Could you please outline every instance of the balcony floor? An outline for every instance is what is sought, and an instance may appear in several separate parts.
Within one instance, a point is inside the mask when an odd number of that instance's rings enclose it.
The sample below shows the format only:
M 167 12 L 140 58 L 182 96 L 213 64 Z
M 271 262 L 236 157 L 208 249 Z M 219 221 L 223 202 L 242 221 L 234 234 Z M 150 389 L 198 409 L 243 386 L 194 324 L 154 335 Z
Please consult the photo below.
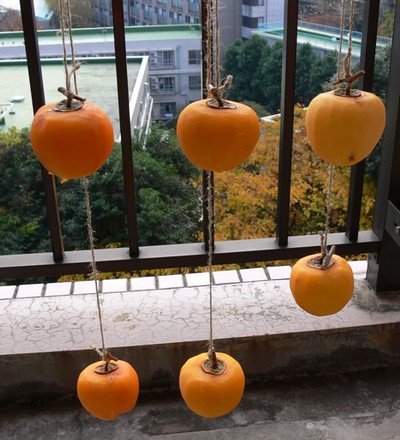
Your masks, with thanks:
M 400 381 L 399 368 L 358 373 L 353 373 L 325 378 L 315 377 L 254 385 L 248 389 L 239 408 L 230 415 L 210 421 L 192 415 L 177 395 L 170 397 L 149 395 L 141 397 L 136 410 L 114 422 L 100 422 L 83 411 L 74 399 L 43 402 L 35 401 L 24 405 L 3 407 L 0 413 L 0 439 L 46 440 L 50 439 L 87 440 L 143 440 L 153 438 L 163 440 L 222 440 L 226 439 L 311 440 L 387 440 L 400 439 Z

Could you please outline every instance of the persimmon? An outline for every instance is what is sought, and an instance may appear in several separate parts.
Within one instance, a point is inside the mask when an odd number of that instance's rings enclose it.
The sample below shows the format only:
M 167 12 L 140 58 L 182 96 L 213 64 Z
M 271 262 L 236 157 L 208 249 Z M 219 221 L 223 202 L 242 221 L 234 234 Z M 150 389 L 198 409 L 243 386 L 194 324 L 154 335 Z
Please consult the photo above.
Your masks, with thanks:
M 196 414 L 206 418 L 214 418 L 222 416 L 232 411 L 240 402 L 244 391 L 245 379 L 243 371 L 239 363 L 233 358 L 226 353 L 215 353 L 218 360 L 220 371 L 214 372 L 207 367 L 207 362 L 209 362 L 209 354 L 205 353 L 200 354 L 189 359 L 183 366 L 180 373 L 179 382 L 181 394 L 187 406 Z
M 342 310 L 351 299 L 354 289 L 354 279 L 352 269 L 345 259 L 337 255 L 332 255 L 330 263 L 326 268 L 321 268 L 319 264 L 321 258 L 321 254 L 315 254 L 303 258 L 296 262 L 292 269 L 290 279 L 290 288 L 293 296 L 297 304 L 304 310 L 312 315 L 321 316 L 325 316 L 334 314 Z
M 319 94 L 311 102 L 306 113 L 306 129 L 309 142 L 315 154 L 332 165 L 347 166 L 356 164 L 368 156 L 376 146 L 383 133 L 386 121 L 386 114 L 385 107 L 380 98 L 369 92 L 354 90 L 347 94 L 339 90 Z
M 103 360 L 93 363 L 87 367 L 80 373 L 77 384 L 77 391 L 78 397 L 83 407 L 94 416 L 100 419 L 108 421 L 116 419 L 121 415 L 134 409 L 137 401 L 139 390 L 139 381 L 138 376 L 134 368 L 127 362 L 120 360 L 114 361 L 109 364 L 109 372 L 104 371 L 105 362 Z
M 106 162 L 112 151 L 114 143 L 114 136 L 112 123 L 104 111 L 89 101 L 85 101 L 82 107 L 75 110 L 57 111 L 57 103 L 50 103 L 43 106 L 37 111 L 34 117 L 30 134 L 33 150 L 44 167 L 51 173 L 64 179 L 80 178 L 90 176 Z
M 177 124 L 177 134 L 178 140 L 187 158 L 195 165 L 205 170 L 220 172 L 230 170 L 243 163 L 253 150 L 259 138 L 259 120 L 257 114 L 248 106 L 230 101 L 224 100 L 223 106 L 209 105 L 210 100 L 204 99 L 190 104 L 181 112 Z

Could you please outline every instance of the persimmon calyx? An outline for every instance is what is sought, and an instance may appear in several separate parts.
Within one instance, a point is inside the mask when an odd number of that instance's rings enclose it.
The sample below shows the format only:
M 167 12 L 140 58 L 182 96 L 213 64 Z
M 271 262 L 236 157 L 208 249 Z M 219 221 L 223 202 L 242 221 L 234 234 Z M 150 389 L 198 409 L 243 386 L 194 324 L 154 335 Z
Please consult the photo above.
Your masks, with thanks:
M 108 374 L 118 369 L 119 368 L 117 364 L 113 362 L 106 362 L 103 364 L 98 366 L 94 369 L 95 373 L 104 375 L 107 374 Z
M 348 93 L 347 93 L 345 89 L 338 88 L 340 89 L 334 89 L 334 94 L 337 96 L 347 97 L 354 98 L 359 97 L 362 95 L 362 91 L 358 89 L 350 89 Z
M 57 90 L 64 95 L 68 99 L 63 100 L 56 104 L 53 108 L 54 111 L 65 112 L 75 111 L 82 108 L 86 99 L 86 98 L 81 97 L 68 90 L 63 87 L 59 87 Z
M 202 367 L 203 371 L 209 374 L 218 375 L 219 375 L 223 374 L 226 368 L 226 366 L 224 362 L 220 360 L 218 360 L 213 346 L 211 346 L 208 352 L 208 359 L 207 359 L 203 362 Z
M 224 83 L 220 87 L 215 87 L 211 84 L 208 86 L 209 92 L 212 96 L 207 102 L 207 105 L 213 108 L 222 109 L 234 109 L 238 107 L 236 105 L 223 99 L 223 95 L 229 90 L 233 83 L 233 75 L 228 75 Z
M 333 257 L 336 248 L 334 244 L 329 250 L 330 251 L 322 251 L 320 256 L 310 259 L 307 264 L 309 267 L 320 270 L 326 270 L 332 266 L 335 262 L 332 257 Z
M 108 374 L 117 369 L 118 369 L 118 365 L 114 362 L 118 362 L 118 359 L 106 350 L 103 352 L 98 349 L 99 348 L 93 347 L 92 347 L 104 361 L 104 364 L 100 365 L 99 366 L 95 368 L 95 372 L 99 374 Z

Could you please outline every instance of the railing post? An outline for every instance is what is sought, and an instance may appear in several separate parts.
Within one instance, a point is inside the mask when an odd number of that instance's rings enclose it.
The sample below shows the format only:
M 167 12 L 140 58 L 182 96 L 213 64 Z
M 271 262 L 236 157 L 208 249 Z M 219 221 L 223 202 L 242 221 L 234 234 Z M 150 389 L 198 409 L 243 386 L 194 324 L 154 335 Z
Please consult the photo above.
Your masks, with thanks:
M 39 51 L 37 34 L 35 13 L 33 0 L 20 0 L 21 13 L 29 78 L 33 108 L 34 113 L 45 104 L 45 100 Z M 41 165 L 42 176 L 44 187 L 46 208 L 49 225 L 53 256 L 54 262 L 62 262 L 64 258 L 64 250 L 55 184 L 54 176 L 50 175 L 46 169 Z
M 136 201 L 136 191 L 134 177 L 131 126 L 129 100 L 129 92 L 127 68 L 126 55 L 125 30 L 123 4 L 123 0 L 112 0 L 114 40 L 117 82 L 120 125 L 121 142 L 123 165 L 123 169 L 125 200 L 128 230 L 129 251 L 130 257 L 135 257 L 139 255 Z
M 400 2 L 396 2 L 392 51 L 389 79 L 389 85 L 386 104 L 387 112 L 387 122 L 383 138 L 377 194 L 376 207 L 373 229 L 374 232 L 381 241 L 380 253 L 370 255 L 367 273 L 367 279 L 376 292 L 393 291 L 400 291 L 400 228 L 396 227 L 400 225 L 400 78 L 400 59 L 398 55 L 400 51 Z
M 364 6 L 364 10 L 360 66 L 366 73 L 360 82 L 360 88 L 366 91 L 371 91 L 373 86 L 374 71 L 376 48 L 379 14 L 380 4 L 380 0 L 368 0 Z M 355 242 L 358 238 L 361 211 L 363 188 L 365 169 L 365 159 L 351 168 L 351 172 L 349 196 L 347 212 L 346 227 L 346 235 L 349 241 Z
M 211 172 L 211 204 L 210 208 L 207 195 L 207 171 L 202 171 L 202 200 L 203 222 L 203 238 L 205 251 L 208 252 L 209 242 L 209 229 L 208 225 L 209 215 L 209 209 L 214 209 L 214 173 Z M 208 49 L 207 39 L 208 41 L 208 31 L 206 26 L 208 19 L 208 11 L 207 6 L 208 0 L 201 0 L 202 47 L 202 92 L 204 100 L 208 95 L 207 72 L 208 67 L 206 55 Z M 211 226 L 211 242 L 212 250 L 214 250 L 214 233 L 215 235 L 214 223 Z M 211 58 L 212 60 L 212 53 Z
M 294 116 L 296 64 L 297 44 L 298 10 L 299 0 L 285 0 L 284 25 L 284 36 L 282 66 L 281 111 L 280 136 L 279 158 L 277 222 L 276 236 L 279 246 L 287 246 L 288 242 L 289 228 L 290 199 L 291 181 L 292 159 L 293 128 Z

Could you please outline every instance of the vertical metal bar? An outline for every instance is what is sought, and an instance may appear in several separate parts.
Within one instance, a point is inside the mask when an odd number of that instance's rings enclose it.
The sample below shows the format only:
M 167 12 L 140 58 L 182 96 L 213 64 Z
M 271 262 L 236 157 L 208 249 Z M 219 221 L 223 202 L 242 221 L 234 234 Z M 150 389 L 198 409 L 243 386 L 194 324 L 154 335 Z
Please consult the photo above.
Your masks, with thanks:
M 35 12 L 33 0 L 20 0 L 21 14 L 23 29 L 29 78 L 33 108 L 34 113 L 45 104 L 45 100 L 39 51 L 37 35 Z M 64 249 L 58 207 L 54 176 L 50 175 L 45 168 L 41 166 L 42 177 L 44 185 L 45 201 L 49 226 L 53 257 L 55 262 L 62 262 L 64 257 Z
M 129 253 L 132 257 L 138 256 L 139 250 L 137 229 L 136 204 L 136 192 L 134 178 L 130 113 L 129 108 L 129 90 L 127 68 L 124 17 L 123 4 L 123 0 L 112 0 L 114 39 L 117 81 L 119 113 L 120 119 L 121 146 L 122 150 L 124 185 L 126 209 L 128 229 Z
M 206 99 L 208 94 L 207 73 L 208 66 L 207 63 L 207 59 L 208 43 L 207 45 L 208 36 L 207 23 L 209 19 L 207 5 L 209 0 L 201 0 L 201 14 L 202 36 L 202 86 L 203 98 Z M 206 252 L 208 252 L 209 242 L 208 213 L 209 205 L 208 207 L 207 188 L 207 172 L 203 170 L 202 177 L 202 200 L 203 222 L 203 232 L 204 248 Z M 212 203 L 211 209 L 214 209 L 214 173 L 211 173 L 212 191 Z M 211 228 L 212 232 L 211 242 L 213 251 L 215 241 L 214 236 L 215 234 L 214 223 Z
M 293 125 L 294 117 L 296 63 L 297 41 L 298 11 L 298 0 L 285 0 L 283 53 L 282 68 L 281 111 L 280 142 L 278 190 L 277 223 L 277 228 L 276 233 L 279 246 L 287 246 L 288 242 L 289 226 L 290 194 L 291 181 L 292 159 Z
M 381 241 L 381 246 L 379 254 L 370 255 L 367 273 L 367 279 L 377 292 L 400 290 L 400 273 L 399 269 L 400 249 L 386 229 L 387 210 L 389 201 L 400 202 L 400 82 L 400 59 L 398 55 L 400 51 L 400 1 L 396 3 L 392 49 L 392 54 L 389 75 L 389 85 L 386 104 L 387 112 L 387 122 L 383 138 L 377 194 L 373 231 Z
M 364 6 L 363 29 L 362 33 L 363 35 L 361 53 L 360 66 L 366 73 L 361 82 L 360 87 L 366 91 L 371 91 L 373 84 L 375 60 L 379 13 L 380 4 L 380 0 L 368 0 Z M 349 196 L 345 232 L 348 239 L 353 242 L 357 241 L 358 237 L 360 219 L 362 202 L 363 185 L 365 170 L 365 159 L 363 161 L 353 166 L 351 170 Z

